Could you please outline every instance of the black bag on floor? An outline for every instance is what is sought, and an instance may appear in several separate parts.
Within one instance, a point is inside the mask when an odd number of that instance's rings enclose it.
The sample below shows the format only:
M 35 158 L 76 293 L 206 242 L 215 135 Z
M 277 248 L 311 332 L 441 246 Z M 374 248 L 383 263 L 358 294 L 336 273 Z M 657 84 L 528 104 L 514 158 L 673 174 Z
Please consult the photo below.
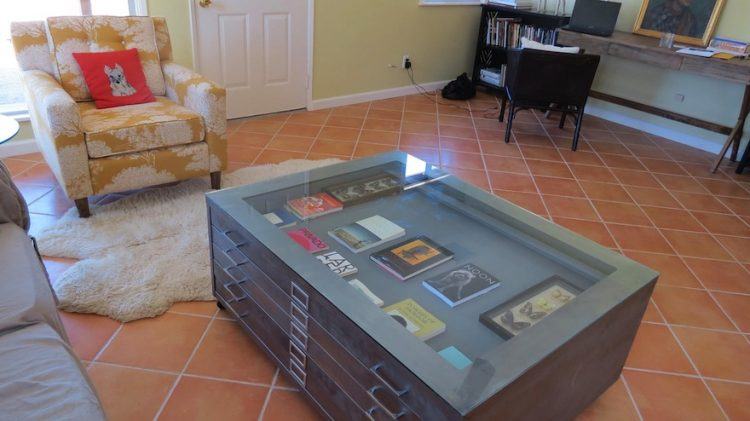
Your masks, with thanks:
M 476 95 L 476 89 L 472 81 L 468 78 L 467 73 L 463 73 L 454 80 L 447 84 L 442 90 L 442 94 L 443 98 L 457 100 L 466 100 L 472 98 Z

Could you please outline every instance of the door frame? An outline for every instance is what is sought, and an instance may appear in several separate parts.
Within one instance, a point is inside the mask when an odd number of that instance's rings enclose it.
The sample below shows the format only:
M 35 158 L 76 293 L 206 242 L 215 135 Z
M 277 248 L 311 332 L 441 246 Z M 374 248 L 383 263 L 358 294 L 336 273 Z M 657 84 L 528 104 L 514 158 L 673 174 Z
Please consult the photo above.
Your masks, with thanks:
M 306 82 L 306 109 L 310 110 L 313 100 L 313 54 L 314 32 L 314 0 L 307 0 L 307 37 L 306 42 L 307 46 L 306 69 L 307 67 Z M 197 13 L 196 4 L 198 0 L 188 0 L 190 5 L 189 9 L 190 31 L 192 48 L 193 68 L 200 74 L 200 65 L 198 62 L 198 55 L 199 57 L 197 38 Z

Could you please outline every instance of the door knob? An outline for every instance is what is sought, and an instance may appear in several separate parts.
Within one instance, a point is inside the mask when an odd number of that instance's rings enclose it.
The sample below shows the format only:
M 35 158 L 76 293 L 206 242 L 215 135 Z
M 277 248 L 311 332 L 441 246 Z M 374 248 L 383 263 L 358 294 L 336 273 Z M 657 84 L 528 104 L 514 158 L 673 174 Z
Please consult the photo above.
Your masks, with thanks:
M 212 3 L 212 0 L 199 0 L 199 5 L 204 8 L 205 8 L 209 7 Z

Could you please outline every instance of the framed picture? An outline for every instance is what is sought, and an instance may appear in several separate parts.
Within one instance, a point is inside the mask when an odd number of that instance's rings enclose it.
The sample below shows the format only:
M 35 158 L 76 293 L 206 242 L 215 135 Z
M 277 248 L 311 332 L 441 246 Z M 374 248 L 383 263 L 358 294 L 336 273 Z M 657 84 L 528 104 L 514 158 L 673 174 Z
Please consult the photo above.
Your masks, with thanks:
M 345 207 L 365 202 L 380 197 L 401 192 L 403 189 L 403 183 L 397 176 L 384 172 L 374 176 L 325 188 L 326 192 L 342 203 Z
M 527 290 L 508 301 L 480 315 L 481 322 L 503 338 L 510 339 L 538 323 L 545 318 L 562 307 L 580 294 L 581 290 L 559 276 L 552 276 L 534 287 Z
M 713 34 L 723 7 L 726 0 L 643 0 L 633 31 L 638 34 L 659 38 L 665 33 L 674 33 L 676 42 L 703 46 L 707 45 Z

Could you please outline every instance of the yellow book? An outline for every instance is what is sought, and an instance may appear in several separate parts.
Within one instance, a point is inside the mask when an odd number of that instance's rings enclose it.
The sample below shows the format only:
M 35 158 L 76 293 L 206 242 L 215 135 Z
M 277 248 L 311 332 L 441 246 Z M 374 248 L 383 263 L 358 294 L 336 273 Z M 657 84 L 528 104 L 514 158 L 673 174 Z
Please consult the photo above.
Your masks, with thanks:
M 407 299 L 391 305 L 383 309 L 388 314 L 396 321 L 421 340 L 425 341 L 430 339 L 445 331 L 446 327 L 444 323 L 423 308 L 412 299 Z

